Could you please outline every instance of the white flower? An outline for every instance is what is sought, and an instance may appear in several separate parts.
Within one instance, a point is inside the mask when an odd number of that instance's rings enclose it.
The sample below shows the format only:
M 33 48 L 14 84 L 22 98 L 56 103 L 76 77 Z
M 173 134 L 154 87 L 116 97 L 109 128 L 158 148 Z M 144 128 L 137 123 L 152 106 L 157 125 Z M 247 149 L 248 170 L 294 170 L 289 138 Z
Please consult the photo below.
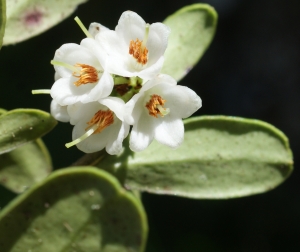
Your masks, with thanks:
M 56 102 L 62 106 L 70 105 L 79 102 L 85 103 L 98 100 L 109 96 L 113 88 L 113 81 L 112 76 L 105 70 L 105 63 L 107 55 L 103 49 L 94 39 L 88 38 L 82 40 L 80 45 L 72 43 L 62 45 L 56 52 L 53 62 L 56 72 L 56 77 L 60 77 L 55 82 L 51 89 L 51 96 Z
M 52 100 L 50 107 L 51 115 L 57 120 L 63 122 L 69 122 L 70 120 L 69 114 L 68 114 L 67 110 L 67 106 L 62 106 L 58 104 L 55 100 Z
M 202 106 L 202 102 L 199 96 L 192 90 L 187 87 L 178 85 L 174 79 L 170 76 L 161 74 L 155 78 L 145 83 L 138 94 L 134 95 L 130 101 L 125 105 L 126 113 L 130 116 L 126 116 L 126 119 L 129 124 L 133 124 L 130 139 L 130 149 L 136 152 L 144 150 L 155 139 L 159 142 L 173 148 L 177 148 L 183 141 L 184 137 L 184 127 L 182 119 L 190 116 Z
M 72 136 L 73 141 L 65 146 L 70 147 L 76 144 L 78 148 L 84 152 L 89 153 L 95 152 L 106 148 L 106 150 L 109 154 L 114 155 L 119 154 L 122 149 L 122 142 L 129 132 L 129 125 L 124 120 L 124 101 L 115 97 L 110 97 L 99 100 L 99 102 L 92 102 L 84 104 L 79 102 L 67 107 L 70 118 L 70 123 L 74 125 Z
M 131 11 L 126 11 L 121 16 L 115 30 L 107 30 L 96 35 L 96 39 L 101 44 L 102 44 L 109 55 L 109 59 L 107 63 L 107 70 L 111 73 L 126 77 L 130 77 L 137 76 L 143 79 L 148 80 L 155 77 L 160 71 L 163 65 L 164 58 L 163 55 L 167 46 L 170 30 L 168 27 L 161 23 L 146 24 L 144 20 L 136 13 Z

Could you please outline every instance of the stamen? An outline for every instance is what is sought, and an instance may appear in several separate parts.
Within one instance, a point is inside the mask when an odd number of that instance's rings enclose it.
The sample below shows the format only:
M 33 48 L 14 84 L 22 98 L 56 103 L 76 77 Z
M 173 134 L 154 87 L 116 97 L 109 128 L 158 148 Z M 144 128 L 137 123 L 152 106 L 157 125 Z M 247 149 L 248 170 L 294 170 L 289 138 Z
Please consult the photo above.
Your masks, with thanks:
M 158 114 L 162 117 L 166 116 L 165 115 L 169 114 L 170 110 L 169 108 L 164 108 L 163 105 L 165 104 L 166 100 L 162 99 L 162 97 L 158 95 L 155 94 L 151 96 L 151 98 L 145 106 L 148 110 L 150 115 L 157 118 L 158 117 L 157 114 Z
M 88 38 L 93 38 L 93 37 L 88 31 L 83 24 L 80 19 L 76 16 L 74 19 L 77 23 L 84 33 Z
M 89 65 L 76 63 L 78 64 L 75 64 L 75 67 L 81 67 L 81 68 L 80 72 L 76 71 L 74 71 L 72 75 L 75 77 L 79 78 L 80 79 L 73 84 L 78 87 L 79 86 L 83 84 L 93 83 L 98 82 L 99 78 L 97 69 Z M 76 75 L 77 74 L 79 75 Z
M 91 127 L 97 126 L 93 134 L 101 133 L 103 130 L 112 124 L 113 124 L 114 120 L 114 113 L 110 110 L 105 110 L 107 111 L 102 110 L 98 110 L 100 111 L 96 112 L 92 119 L 88 122 L 87 123 L 89 126 L 85 129 L 87 130 Z
M 79 80 L 75 82 L 74 81 L 74 85 L 78 87 L 79 86 L 83 84 L 94 83 L 99 81 L 98 73 L 102 72 L 100 71 L 99 71 L 95 68 L 92 66 L 84 64 L 80 64 L 78 63 L 74 65 L 69 64 L 64 62 L 56 61 L 52 60 L 50 63 L 53 65 L 61 66 L 73 71 L 72 75 L 75 77 L 79 78 Z
M 50 94 L 50 91 L 52 90 L 48 89 L 41 89 L 39 90 L 33 90 L 31 91 L 33 95 L 34 94 Z
M 129 54 L 133 56 L 137 61 L 139 63 L 143 65 L 145 65 L 148 61 L 148 49 L 146 48 L 146 44 L 148 39 L 149 31 L 149 24 L 146 24 L 144 39 L 141 41 L 137 38 L 135 41 L 133 40 L 130 41 L 129 48 Z

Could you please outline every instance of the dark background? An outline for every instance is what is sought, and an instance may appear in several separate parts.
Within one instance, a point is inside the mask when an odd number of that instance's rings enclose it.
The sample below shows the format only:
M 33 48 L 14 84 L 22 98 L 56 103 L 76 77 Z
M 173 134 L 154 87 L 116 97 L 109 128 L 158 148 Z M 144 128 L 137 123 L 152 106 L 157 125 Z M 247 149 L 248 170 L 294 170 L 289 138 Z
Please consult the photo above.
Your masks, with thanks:
M 287 181 L 276 189 L 267 193 L 244 198 L 227 200 L 195 200 L 165 196 L 143 194 L 143 200 L 148 215 L 150 230 L 147 252 L 177 252 L 188 251 L 239 252 L 300 251 L 300 214 L 299 173 L 297 169 L 300 145 L 300 98 L 300 24 L 299 20 L 300 0 L 210 0 L 205 2 L 213 5 L 219 14 L 219 23 L 214 41 L 199 63 L 180 84 L 193 88 L 202 97 L 204 107 L 199 110 L 198 115 L 215 115 L 220 114 L 260 119 L 269 122 L 283 131 L 289 137 L 295 160 L 295 171 Z M 0 106 L 7 109 L 22 107 L 31 107 L 49 111 L 50 97 L 46 95 L 31 96 L 31 89 L 51 88 L 54 72 L 50 62 L 56 49 L 64 43 L 79 43 L 84 36 L 73 19 L 77 14 L 86 26 L 92 22 L 99 22 L 110 28 L 114 28 L 122 12 L 129 9 L 138 13 L 149 23 L 161 21 L 178 9 L 196 1 L 162 0 L 142 1 L 91 0 L 87 3 L 80 6 L 71 17 L 39 36 L 13 46 L 2 47 L 0 55 Z M 60 123 L 51 133 L 43 137 L 52 155 L 55 168 L 67 166 L 83 154 L 75 148 L 66 150 L 63 144 L 71 140 L 71 125 Z M 13 195 L 1 188 L 0 207 Z

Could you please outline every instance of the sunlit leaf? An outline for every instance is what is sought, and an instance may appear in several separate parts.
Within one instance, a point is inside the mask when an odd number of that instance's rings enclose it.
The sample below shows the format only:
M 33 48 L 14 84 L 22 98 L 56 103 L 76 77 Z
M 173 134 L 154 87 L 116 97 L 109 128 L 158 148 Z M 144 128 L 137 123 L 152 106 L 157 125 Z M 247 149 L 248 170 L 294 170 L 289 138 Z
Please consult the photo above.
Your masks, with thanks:
M 7 252 L 35 251 L 52 252 L 79 251 L 86 252 L 96 252 L 100 251 L 109 252 L 136 252 L 144 250 L 147 233 L 147 223 L 146 216 L 140 201 L 130 193 L 124 190 L 115 178 L 106 172 L 90 167 L 76 167 L 54 172 L 43 182 L 36 185 L 18 197 L 0 212 L 0 251 Z
M 58 0 L 60 1 L 52 0 L 7 0 L 7 16 L 6 29 L 4 39 L 4 45 L 16 43 L 28 39 L 41 33 L 62 21 L 70 15 L 76 9 L 78 5 L 87 1 L 88 0 Z
M 214 36 L 217 22 L 217 13 L 210 5 L 204 4 L 192 4 L 194 5 L 187 6 L 179 10 L 162 22 L 171 28 L 171 33 L 170 35 L 167 49 L 165 53 L 165 60 L 162 72 L 170 75 L 178 81 L 184 77 L 197 63 L 200 59 L 210 44 Z
M 21 145 L 38 138 L 50 131 L 57 123 L 56 121 L 50 114 L 40 110 L 32 109 L 15 109 L 1 115 L 0 118 L 0 154 L 10 151 Z
M 293 167 L 293 160 L 287 137 L 280 131 L 271 125 L 261 121 L 233 117 L 217 116 L 206 116 L 192 118 L 185 121 L 185 141 L 178 149 L 173 150 L 154 141 L 145 151 L 134 153 L 127 150 L 119 156 L 107 156 L 97 165 L 101 168 L 106 169 L 117 176 L 125 184 L 126 188 L 160 194 L 167 194 L 195 198 L 205 198 L 210 199 L 240 197 L 269 191 L 279 185 L 291 174 Z

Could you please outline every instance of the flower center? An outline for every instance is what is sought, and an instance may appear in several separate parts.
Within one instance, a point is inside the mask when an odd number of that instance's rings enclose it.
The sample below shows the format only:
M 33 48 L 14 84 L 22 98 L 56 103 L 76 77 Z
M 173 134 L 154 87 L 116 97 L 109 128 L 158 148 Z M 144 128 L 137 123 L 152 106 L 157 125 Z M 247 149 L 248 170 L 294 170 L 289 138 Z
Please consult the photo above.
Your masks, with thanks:
M 157 118 L 158 116 L 157 117 L 158 113 L 162 118 L 170 112 L 170 109 L 169 108 L 165 108 L 163 107 L 166 101 L 161 96 L 154 94 L 155 95 L 151 95 L 151 99 L 147 102 L 145 106 L 148 110 L 150 115 Z
M 103 130 L 112 124 L 113 124 L 114 120 L 114 113 L 110 110 L 105 110 L 107 111 L 102 110 L 98 110 L 100 111 L 96 112 L 92 119 L 88 122 L 87 123 L 89 126 L 85 129 L 86 131 L 90 129 L 92 126 L 94 129 L 93 135 L 94 134 L 101 133 Z
M 78 64 L 73 65 L 76 67 L 81 67 L 80 71 L 75 71 L 71 74 L 75 77 L 79 78 L 78 81 L 74 82 L 74 85 L 78 87 L 78 86 L 90 83 L 93 83 L 98 82 L 99 78 L 97 69 L 89 65 L 76 63 Z
M 149 29 L 150 25 L 146 23 L 145 32 L 144 38 L 141 42 L 137 37 L 135 41 L 133 40 L 130 41 L 129 48 L 129 54 L 133 56 L 137 61 L 139 63 L 143 65 L 145 65 L 148 61 L 148 50 L 146 47 L 147 39 L 148 41 Z
M 144 46 L 142 45 L 142 41 L 141 41 L 138 39 L 135 40 L 137 41 L 132 40 L 130 41 L 129 50 L 129 54 L 133 56 L 137 61 L 139 63 L 144 65 L 147 63 L 148 59 L 148 49 Z

